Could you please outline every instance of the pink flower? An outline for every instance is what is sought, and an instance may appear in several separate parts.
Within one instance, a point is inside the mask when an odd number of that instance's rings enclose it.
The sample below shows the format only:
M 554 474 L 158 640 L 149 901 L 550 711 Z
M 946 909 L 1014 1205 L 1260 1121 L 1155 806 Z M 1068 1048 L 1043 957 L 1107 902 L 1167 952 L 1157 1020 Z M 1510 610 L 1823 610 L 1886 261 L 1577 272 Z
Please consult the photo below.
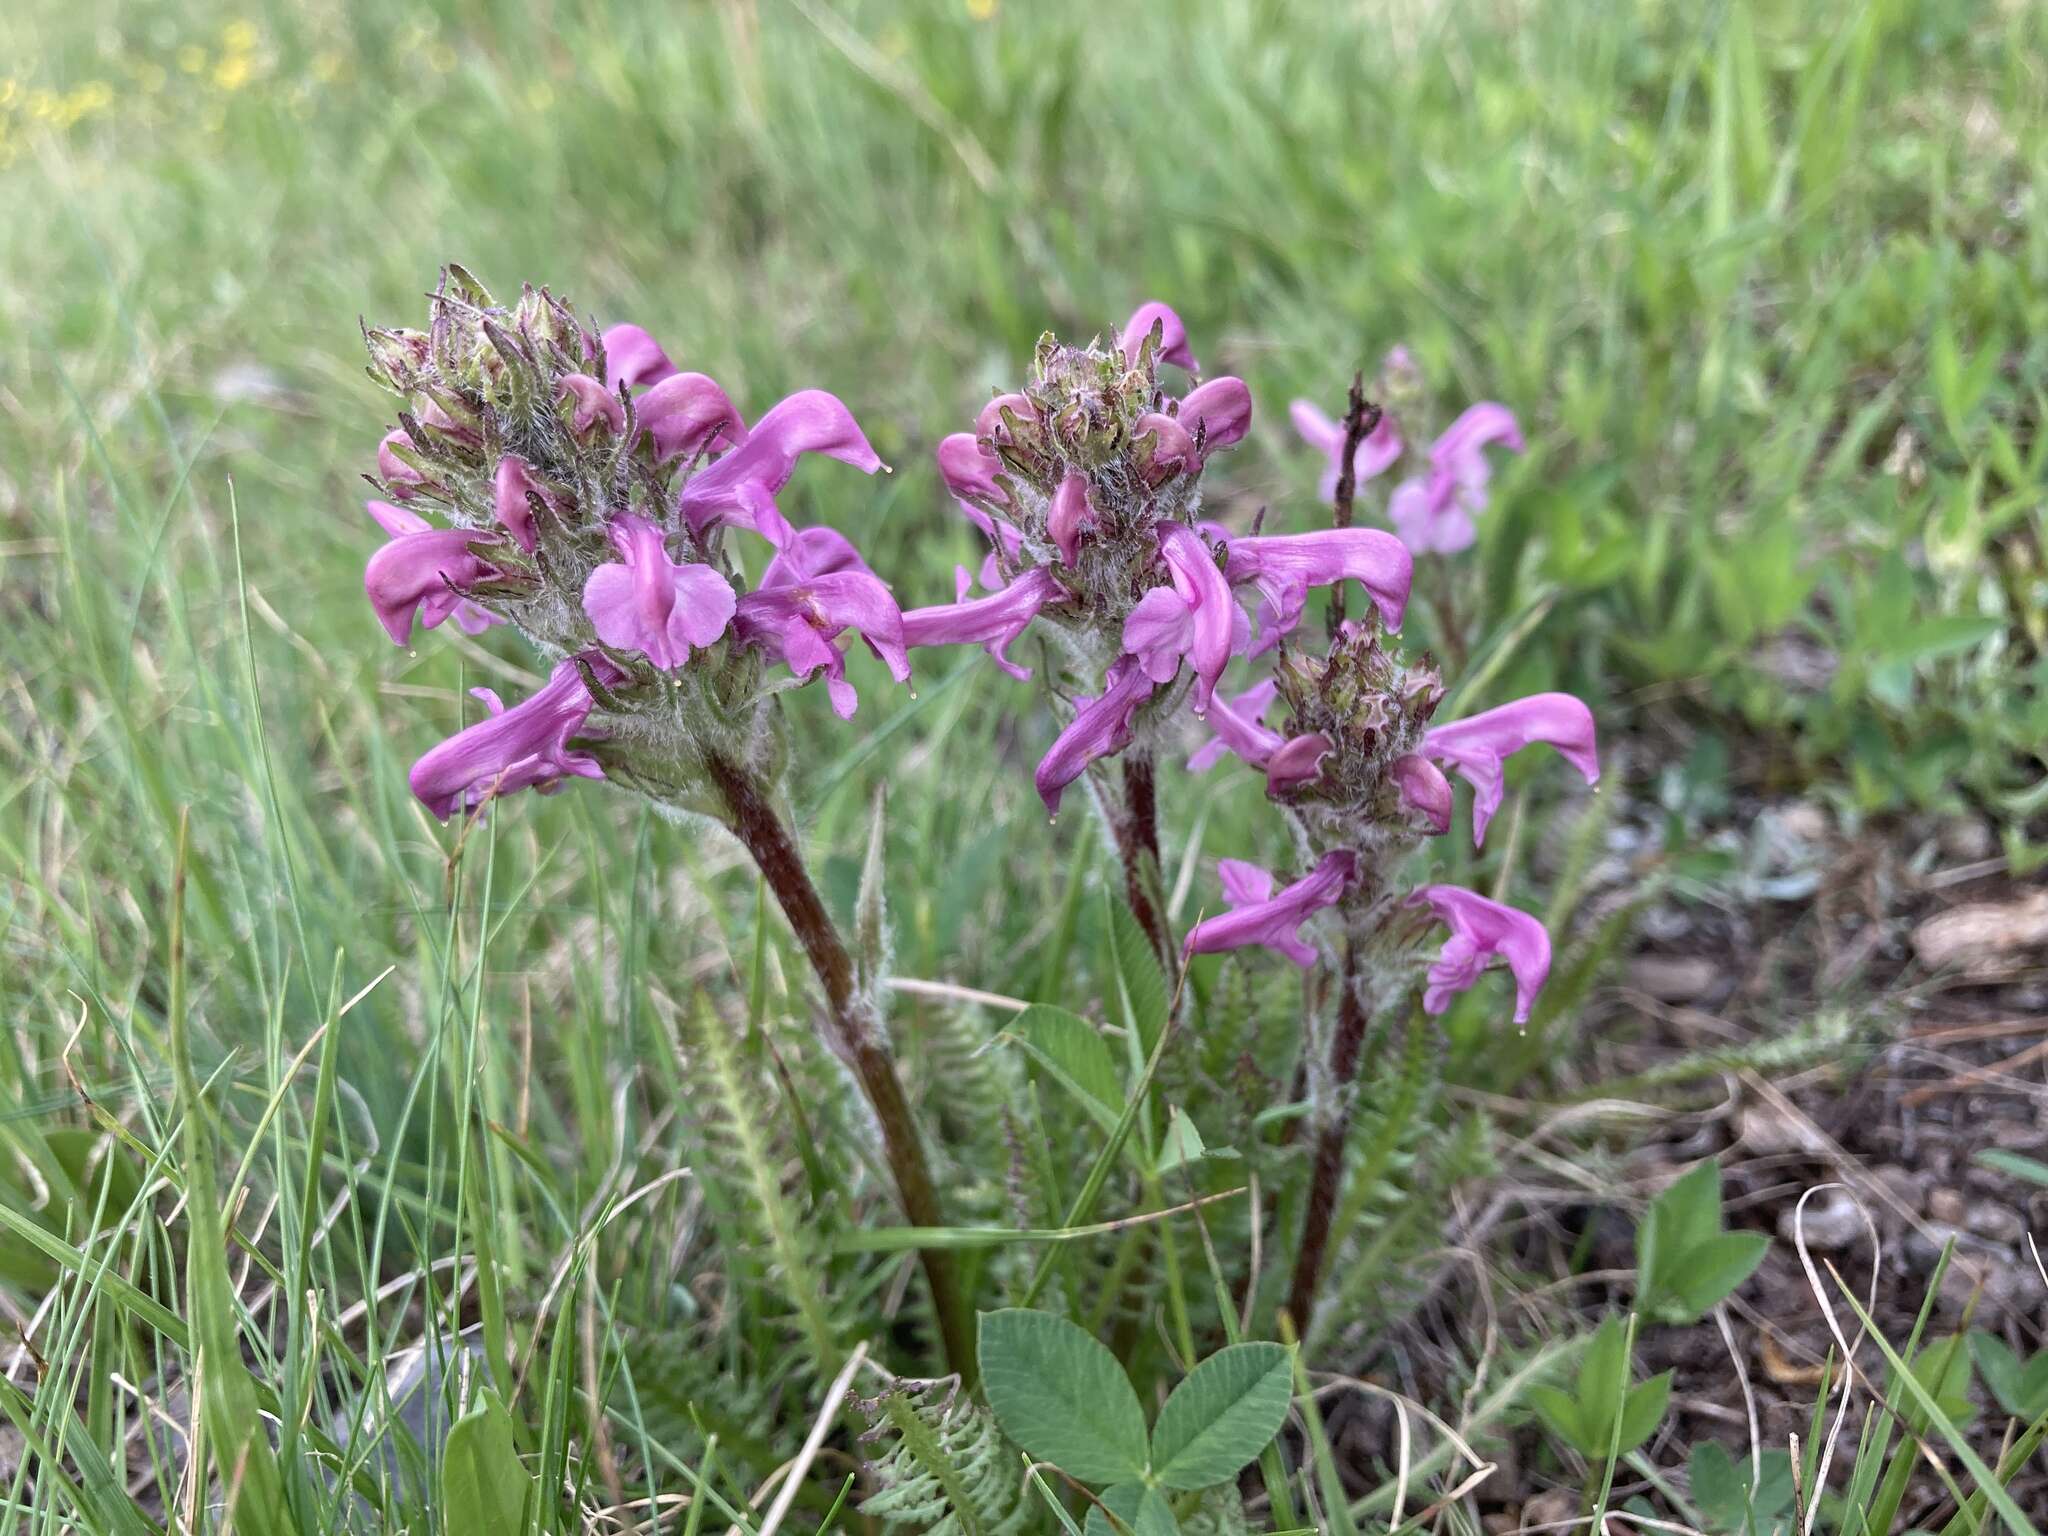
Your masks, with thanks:
M 1290 417 L 1299 436 L 1328 460 L 1317 489 L 1319 498 L 1333 503 L 1342 466 L 1341 462 L 1346 435 L 1344 426 L 1307 399 L 1296 399 L 1290 403 Z M 1401 454 L 1404 445 L 1391 414 L 1382 414 L 1379 421 L 1360 443 L 1354 455 L 1354 482 L 1360 485 L 1384 472 Z
M 415 446 L 403 427 L 388 431 L 380 441 L 376 456 L 378 473 L 390 495 L 402 500 L 410 500 L 418 488 L 426 483 L 425 477 L 417 469 L 401 460 L 393 450 L 394 445 L 401 445 L 410 451 Z
M 421 627 L 430 629 L 452 616 L 465 632 L 475 634 L 497 620 L 466 598 L 463 591 L 497 574 L 495 566 L 475 549 L 500 542 L 498 535 L 468 528 L 437 528 L 408 510 L 381 501 L 367 503 L 371 515 L 392 538 L 372 554 L 365 570 L 365 590 L 383 626 L 397 645 L 408 645 L 416 615 Z
M 673 372 L 643 392 L 634 402 L 636 428 L 652 436 L 657 463 L 677 457 L 693 458 L 701 452 L 744 445 L 749 434 L 736 408 L 719 385 L 703 373 Z
M 1222 376 L 1199 385 L 1180 401 L 1177 420 L 1190 435 L 1202 434 L 1202 455 L 1235 445 L 1248 433 L 1252 418 L 1252 402 L 1249 390 L 1244 381 L 1233 376 Z
M 1329 737 L 1319 732 L 1291 737 L 1272 753 L 1266 765 L 1269 794 L 1280 795 L 1290 790 L 1313 782 L 1320 777 L 1322 762 L 1334 749 Z
M 1058 585 L 1044 569 L 1033 568 L 993 595 L 971 600 L 966 596 L 970 583 L 964 568 L 958 572 L 958 602 L 910 610 L 901 615 L 904 643 L 910 647 L 980 642 L 1001 669 L 1020 679 L 1029 679 L 1030 670 L 1009 660 L 1006 649 L 1019 638 L 1046 603 L 1061 595 Z
M 979 499 L 1001 503 L 1006 500 L 995 476 L 1004 472 L 1004 465 L 998 456 L 984 448 L 975 434 L 962 432 L 948 435 L 940 441 L 934 455 L 941 474 L 953 496 L 964 503 Z M 969 509 L 969 516 L 977 515 L 974 509 Z
M 507 453 L 501 458 L 494 477 L 494 505 L 496 520 L 509 531 L 522 549 L 531 554 L 536 547 L 537 539 L 534 516 L 528 496 L 545 494 L 534 480 L 525 461 L 517 455 Z
M 1423 755 L 1411 753 L 1396 758 L 1389 766 L 1389 774 L 1397 789 L 1404 808 L 1422 819 L 1436 836 L 1448 832 L 1453 806 L 1452 788 L 1439 769 Z
M 1146 477 L 1154 484 L 1161 484 L 1178 473 L 1191 472 L 1200 468 L 1192 437 L 1177 419 L 1161 413 L 1147 412 L 1138 417 L 1132 427 L 1133 438 L 1139 440 L 1150 439 L 1150 457 L 1145 469 Z
M 1350 528 L 1291 535 L 1243 537 L 1229 541 L 1225 576 L 1232 585 L 1254 585 L 1264 597 L 1259 613 L 1259 636 L 1252 655 L 1270 648 L 1299 624 L 1309 588 L 1349 579 L 1361 580 L 1389 630 L 1399 630 L 1412 581 L 1413 558 L 1399 540 L 1380 530 Z
M 799 456 L 808 452 L 821 453 L 872 474 L 883 466 L 844 403 L 823 390 L 807 390 L 791 395 L 769 410 L 752 428 L 743 444 L 692 476 L 683 487 L 678 505 L 694 531 L 700 534 L 725 523 L 759 532 L 779 548 L 793 536 L 774 499 L 791 477 Z
M 1452 996 L 1472 987 L 1494 955 L 1504 959 L 1516 982 L 1515 1023 L 1526 1024 L 1533 1003 L 1547 979 L 1551 964 L 1551 944 L 1542 924 L 1533 917 L 1459 887 L 1438 884 L 1419 888 L 1406 900 L 1409 906 L 1427 905 L 1452 934 L 1428 971 L 1424 1007 L 1431 1015 L 1446 1012 Z
M 1110 665 L 1102 694 L 1094 699 L 1076 698 L 1077 712 L 1072 722 L 1062 731 L 1035 770 L 1034 781 L 1049 814 L 1056 815 L 1064 788 L 1081 775 L 1091 760 L 1121 751 L 1132 739 L 1132 720 L 1139 707 L 1150 697 L 1156 685 L 1132 656 L 1124 655 Z
M 739 597 L 733 622 L 736 635 L 776 656 L 802 681 L 823 670 L 832 707 L 842 719 L 851 718 L 858 704 L 856 690 L 845 680 L 845 657 L 833 642 L 848 629 L 856 629 L 873 652 L 885 662 L 896 681 L 907 682 L 910 676 L 901 613 L 887 587 L 867 570 L 844 566 L 817 573 L 806 572 L 804 553 L 772 562 L 759 589 Z
M 1151 301 L 1141 305 L 1131 316 L 1121 335 L 1120 348 L 1128 363 L 1135 365 L 1142 345 L 1156 330 L 1159 338 L 1156 356 L 1159 361 L 1174 364 L 1191 373 L 1200 370 L 1190 348 L 1184 324 L 1170 307 L 1158 301 Z
M 1233 697 L 1213 699 L 1206 721 L 1213 733 L 1212 738 L 1188 758 L 1187 767 L 1191 773 L 1207 772 L 1227 751 L 1256 767 L 1264 768 L 1273 753 L 1283 745 L 1286 738 L 1262 724 L 1262 718 L 1276 698 L 1277 684 L 1269 677 Z
M 1198 534 L 1183 525 L 1169 522 L 1159 526 L 1160 551 L 1172 585 L 1149 590 L 1127 617 L 1122 639 L 1125 651 L 1135 656 L 1151 681 L 1163 684 L 1174 679 L 1183 655 L 1190 657 L 1195 675 L 1193 705 L 1198 714 L 1207 712 L 1216 682 L 1234 653 L 1248 643 L 1248 624 L 1208 546 Z
M 613 522 L 608 532 L 622 559 L 593 569 L 584 588 L 581 602 L 600 640 L 618 650 L 643 653 L 657 668 L 670 669 L 685 664 L 693 647 L 706 648 L 718 640 L 735 614 L 736 596 L 728 580 L 710 565 L 677 563 L 668 556 L 662 531 L 643 517 L 624 513 Z
M 594 703 L 573 657 L 557 663 L 546 686 L 508 710 L 495 692 L 486 688 L 471 690 L 490 709 L 489 717 L 463 729 L 422 756 L 410 771 L 410 784 L 414 793 L 439 820 L 526 787 L 551 793 L 565 777 L 603 778 L 597 759 L 569 748 L 569 739 L 583 730 Z M 607 684 L 620 675 L 599 656 L 589 663 Z
M 629 388 L 659 382 L 678 371 L 655 339 L 644 329 L 629 323 L 609 327 L 601 337 L 606 360 L 606 388 L 614 393 L 621 385 Z
M 1404 543 L 1415 553 L 1454 554 L 1471 546 L 1477 535 L 1472 519 L 1487 506 L 1491 469 L 1482 449 L 1496 442 L 1515 452 L 1524 451 L 1524 441 L 1512 413 L 1498 403 L 1484 402 L 1468 407 L 1430 447 L 1430 468 L 1426 476 L 1403 481 L 1390 499 L 1389 516 Z
M 847 536 L 826 525 L 817 525 L 796 531 L 791 539 L 770 561 L 763 574 L 763 586 L 782 585 L 794 580 L 853 570 L 874 578 L 875 574 Z
M 1012 435 L 1005 420 L 1005 414 L 1016 419 L 1021 425 L 1037 422 L 1037 410 L 1024 394 L 1012 392 L 998 395 L 983 406 L 977 415 L 975 433 L 978 438 L 1003 443 L 1011 442 Z
M 1047 532 L 1065 564 L 1072 566 L 1077 558 L 1082 528 L 1095 524 L 1096 517 L 1086 477 L 1076 471 L 1068 471 L 1051 499 L 1047 515 Z
M 624 431 L 625 424 L 624 409 L 618 396 L 601 381 L 587 374 L 573 373 L 561 378 L 558 398 L 573 400 L 571 430 L 580 437 L 588 433 L 597 421 L 602 420 L 613 435 Z
M 1342 848 L 1326 854 L 1311 873 L 1274 894 L 1275 878 L 1269 871 L 1244 861 L 1220 860 L 1219 875 L 1232 912 L 1197 923 L 1185 938 L 1184 954 L 1209 953 L 1256 945 L 1272 948 L 1305 969 L 1314 964 L 1318 952 L 1299 937 L 1300 926 L 1314 913 L 1338 902 L 1355 869 L 1355 854 Z
M 1552 744 L 1591 786 L 1598 783 L 1599 773 L 1595 727 L 1590 709 L 1579 699 L 1561 692 L 1533 695 L 1462 720 L 1430 728 L 1424 735 L 1420 750 L 1426 757 L 1448 765 L 1474 787 L 1474 846 L 1482 844 L 1487 826 L 1503 800 L 1504 759 L 1535 742 Z

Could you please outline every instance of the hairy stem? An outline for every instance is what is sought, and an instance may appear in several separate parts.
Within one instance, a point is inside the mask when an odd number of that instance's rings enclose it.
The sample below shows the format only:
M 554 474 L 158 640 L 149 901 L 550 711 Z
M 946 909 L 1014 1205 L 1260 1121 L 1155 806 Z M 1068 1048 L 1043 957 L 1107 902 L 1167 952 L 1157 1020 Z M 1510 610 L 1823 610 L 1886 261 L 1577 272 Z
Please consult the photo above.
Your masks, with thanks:
M 905 1217 L 915 1227 L 940 1227 L 946 1224 L 915 1122 L 872 1004 L 857 987 L 854 964 L 811 879 L 793 835 L 758 776 L 738 765 L 713 755 L 704 766 L 725 807 L 727 825 L 746 846 L 793 929 L 825 994 L 828 1044 L 853 1071 L 874 1113 Z M 949 1365 L 970 1384 L 976 1378 L 973 1333 L 951 1253 L 927 1248 L 920 1253 Z
M 1112 811 L 1113 832 L 1125 876 L 1126 901 L 1155 949 L 1165 974 L 1171 979 L 1179 964 L 1165 906 L 1159 840 L 1155 761 L 1148 752 L 1132 751 L 1123 754 L 1123 791 Z
M 1296 1331 L 1306 1336 L 1311 1321 L 1333 1219 L 1341 1190 L 1344 1151 L 1352 1117 L 1354 1098 L 1350 1088 L 1360 1066 L 1369 1016 L 1357 990 L 1356 946 L 1347 944 L 1339 997 L 1336 1029 L 1331 1042 L 1329 1088 L 1336 1097 L 1317 1121 L 1303 1230 L 1290 1287 L 1288 1306 Z

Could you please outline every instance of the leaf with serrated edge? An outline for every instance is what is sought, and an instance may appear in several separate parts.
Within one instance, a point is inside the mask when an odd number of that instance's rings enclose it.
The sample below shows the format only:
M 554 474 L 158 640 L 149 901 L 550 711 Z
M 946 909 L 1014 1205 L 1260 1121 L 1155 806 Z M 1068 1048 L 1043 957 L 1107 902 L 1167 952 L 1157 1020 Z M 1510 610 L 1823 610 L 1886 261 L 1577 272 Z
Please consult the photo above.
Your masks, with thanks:
M 1151 1436 L 1153 1475 L 1164 1486 L 1181 1492 L 1203 1488 L 1228 1480 L 1263 1451 L 1284 1423 L 1292 1397 L 1292 1366 L 1288 1350 L 1275 1343 L 1246 1343 L 1227 1347 L 1200 1363 L 1173 1391 L 1162 1408 Z
M 979 1354 L 986 1396 L 1004 1432 L 1033 1458 L 1051 1462 L 1076 1479 L 1097 1483 L 1118 1482 L 1145 1474 L 1148 1443 L 1141 1406 L 1120 1365 L 1107 1348 L 1064 1317 L 1022 1309 L 1005 1309 L 980 1315 Z

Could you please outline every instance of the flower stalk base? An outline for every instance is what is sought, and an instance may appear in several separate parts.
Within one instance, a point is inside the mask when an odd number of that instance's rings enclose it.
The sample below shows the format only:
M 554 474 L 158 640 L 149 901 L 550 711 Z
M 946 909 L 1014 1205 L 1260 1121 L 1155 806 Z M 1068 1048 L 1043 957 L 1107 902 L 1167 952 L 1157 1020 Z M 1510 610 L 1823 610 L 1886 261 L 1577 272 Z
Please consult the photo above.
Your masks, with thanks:
M 705 772 L 722 806 L 726 824 L 747 848 L 790 923 L 825 994 L 826 1041 L 857 1078 L 878 1124 L 885 1154 L 906 1219 L 913 1226 L 936 1228 L 946 1223 L 912 1113 L 872 1003 L 858 987 L 854 963 L 811 880 L 793 836 L 766 787 L 750 770 L 714 755 L 705 760 Z M 954 1256 L 942 1249 L 919 1251 L 948 1363 L 970 1385 L 976 1376 L 972 1324 L 963 1304 Z

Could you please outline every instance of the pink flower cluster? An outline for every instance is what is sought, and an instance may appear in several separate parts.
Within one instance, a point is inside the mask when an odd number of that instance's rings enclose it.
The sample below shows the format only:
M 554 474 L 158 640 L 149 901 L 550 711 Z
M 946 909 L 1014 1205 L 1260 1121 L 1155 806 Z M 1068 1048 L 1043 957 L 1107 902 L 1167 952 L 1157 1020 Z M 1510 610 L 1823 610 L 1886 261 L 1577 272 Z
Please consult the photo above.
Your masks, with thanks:
M 910 646 L 979 643 L 1013 676 L 1030 676 L 1009 650 L 1041 617 L 1100 670 L 1100 690 L 1074 696 L 1072 717 L 1037 767 L 1034 781 L 1049 812 L 1091 762 L 1129 746 L 1146 715 L 1162 715 L 1163 695 L 1182 684 L 1196 714 L 1209 713 L 1218 681 L 1233 657 L 1268 652 L 1299 624 L 1310 588 L 1361 581 L 1389 629 L 1400 625 L 1412 570 L 1411 556 L 1396 538 L 1379 530 L 1349 529 L 1280 536 L 1236 536 L 1198 516 L 1201 477 L 1211 455 L 1241 442 L 1253 418 L 1249 388 L 1233 375 L 1198 381 L 1177 397 L 1158 382 L 1162 364 L 1198 374 L 1184 324 L 1168 306 L 1154 302 L 1136 310 L 1112 350 L 1041 343 L 1032 380 L 1021 391 L 999 395 L 980 411 L 974 431 L 947 437 L 937 448 L 938 467 L 962 512 L 990 542 L 978 579 L 988 595 L 971 597 L 973 581 L 961 570 L 955 603 L 906 611 L 903 631 Z
M 775 501 L 804 454 L 821 454 L 873 474 L 882 464 L 844 403 L 822 390 L 798 391 L 749 424 L 709 376 L 679 370 L 646 330 L 618 324 L 595 338 L 545 295 L 532 295 L 470 340 L 473 366 L 461 376 L 520 380 L 519 387 L 450 389 L 458 365 L 435 350 L 464 354 L 442 312 L 435 333 L 374 332 L 372 348 L 393 384 L 418 404 L 379 444 L 377 479 L 385 495 L 368 508 L 390 540 L 369 557 L 364 588 L 394 643 L 450 619 L 469 634 L 511 622 L 558 660 L 545 687 L 511 707 L 479 689 L 490 714 L 421 757 L 410 775 L 415 794 L 440 818 L 525 787 L 548 792 L 570 777 L 604 777 L 599 757 L 570 743 L 601 744 L 621 720 L 591 721 L 601 699 L 626 711 L 663 709 L 660 683 L 703 682 L 714 651 L 784 665 L 799 682 L 822 677 L 836 713 L 850 718 L 857 704 L 838 639 L 856 631 L 900 682 L 910 677 L 902 615 L 891 593 L 845 537 L 830 528 L 792 529 Z M 758 584 L 748 591 L 722 543 L 726 528 L 758 534 L 774 551 Z M 462 319 L 468 310 L 444 290 L 436 302 Z M 450 525 L 433 525 L 415 508 L 438 507 Z

